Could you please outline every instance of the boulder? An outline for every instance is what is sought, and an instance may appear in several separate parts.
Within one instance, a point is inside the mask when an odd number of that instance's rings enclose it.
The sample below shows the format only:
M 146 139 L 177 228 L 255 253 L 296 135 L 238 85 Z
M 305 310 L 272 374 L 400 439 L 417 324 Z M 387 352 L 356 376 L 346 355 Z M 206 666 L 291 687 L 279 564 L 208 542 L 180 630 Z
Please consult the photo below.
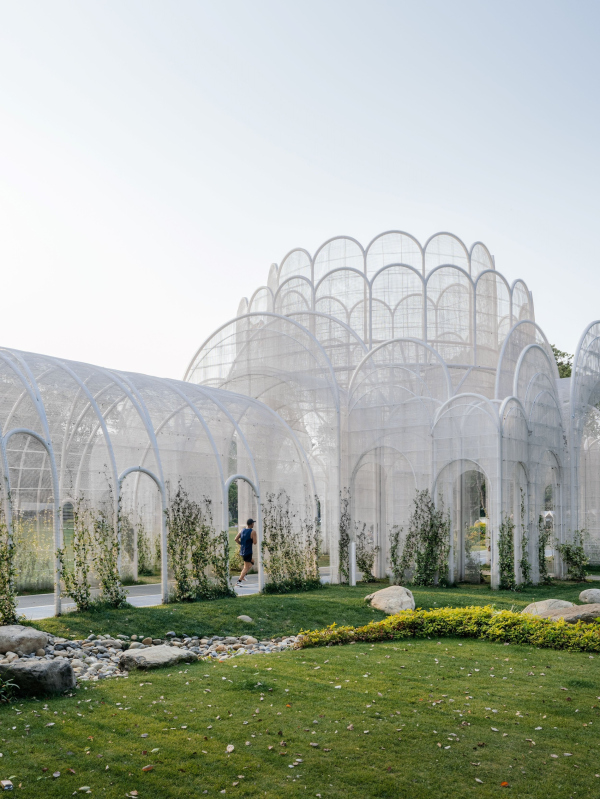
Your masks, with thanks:
M 575 623 L 579 621 L 587 623 L 593 622 L 600 617 L 600 603 L 578 605 L 570 608 L 551 610 L 539 615 L 544 618 L 548 618 L 555 620 L 562 618 L 569 623 Z
M 21 656 L 35 653 L 37 650 L 42 649 L 48 644 L 48 635 L 45 633 L 31 627 L 27 627 L 20 625 L 6 625 L 0 627 L 0 655 L 10 651 L 16 653 Z
M 413 595 L 411 591 L 401 586 L 392 585 L 371 594 L 365 597 L 365 601 L 370 601 L 371 606 L 382 611 L 388 615 L 393 615 L 402 611 L 415 609 L 415 603 Z
M 595 604 L 600 603 L 600 589 L 591 588 L 585 590 L 580 593 L 579 598 L 583 603 L 590 604 L 590 603 Z
M 137 669 L 146 670 L 164 667 L 174 666 L 181 663 L 190 663 L 198 660 L 197 655 L 185 649 L 164 645 L 160 645 L 143 649 L 129 650 L 122 655 L 119 661 L 119 668 L 129 671 Z
M 9 664 L 0 664 L 0 677 L 4 680 L 9 680 L 19 686 L 19 695 L 35 695 L 53 693 L 61 693 L 75 687 L 76 683 L 75 676 L 70 662 L 66 659 L 61 658 L 53 660 L 18 659 Z
M 249 623 L 253 622 L 253 619 L 247 615 L 244 614 L 239 616 L 238 615 L 237 619 L 243 622 Z
M 574 603 L 565 600 L 555 599 L 549 599 L 529 604 L 521 613 L 525 614 L 542 616 L 547 613 L 555 610 L 559 610 L 573 607 Z

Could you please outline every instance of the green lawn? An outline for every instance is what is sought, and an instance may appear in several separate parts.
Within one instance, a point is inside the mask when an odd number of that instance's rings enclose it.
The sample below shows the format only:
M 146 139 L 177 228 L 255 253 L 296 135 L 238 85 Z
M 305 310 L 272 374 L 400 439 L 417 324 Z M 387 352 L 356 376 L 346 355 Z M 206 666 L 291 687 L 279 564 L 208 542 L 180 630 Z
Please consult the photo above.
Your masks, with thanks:
M 110 680 L 77 690 L 73 696 L 0 708 L 1 777 L 12 777 L 21 797 L 66 797 L 89 785 L 94 796 L 165 799 L 224 793 L 241 797 L 404 797 L 412 799 L 497 796 L 506 781 L 513 796 L 536 799 L 596 796 L 600 792 L 598 662 L 587 655 L 452 639 L 366 644 L 239 658 L 221 663 L 198 663 L 186 668 Z
M 35 622 L 34 626 L 57 635 L 70 636 L 87 636 L 90 632 L 164 637 L 165 633 L 172 630 L 179 634 L 241 634 L 251 632 L 258 638 L 297 633 L 302 629 L 312 629 L 326 626 L 332 623 L 358 625 L 384 618 L 384 614 L 370 608 L 364 601 L 365 596 L 388 583 L 360 584 L 354 588 L 343 586 L 332 586 L 316 591 L 286 595 L 258 595 L 187 604 L 179 604 L 96 613 L 70 613 L 61 617 Z M 531 602 L 553 597 L 578 602 L 579 592 L 590 585 L 561 582 L 548 587 L 531 589 L 521 592 L 492 591 L 487 585 L 461 585 L 455 588 L 413 589 L 417 607 L 461 606 L 494 604 L 498 607 L 521 609 Z M 246 614 L 254 619 L 253 626 L 237 621 L 237 615 Z

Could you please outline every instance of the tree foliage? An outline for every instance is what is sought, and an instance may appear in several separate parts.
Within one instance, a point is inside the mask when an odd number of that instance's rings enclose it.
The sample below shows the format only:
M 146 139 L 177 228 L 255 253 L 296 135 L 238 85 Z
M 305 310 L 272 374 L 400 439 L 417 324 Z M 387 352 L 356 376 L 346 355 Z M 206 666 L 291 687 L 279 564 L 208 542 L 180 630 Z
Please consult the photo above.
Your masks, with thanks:
M 571 377 L 572 371 L 573 355 L 558 349 L 553 345 L 551 345 L 558 369 L 560 379 L 561 378 L 566 378 Z

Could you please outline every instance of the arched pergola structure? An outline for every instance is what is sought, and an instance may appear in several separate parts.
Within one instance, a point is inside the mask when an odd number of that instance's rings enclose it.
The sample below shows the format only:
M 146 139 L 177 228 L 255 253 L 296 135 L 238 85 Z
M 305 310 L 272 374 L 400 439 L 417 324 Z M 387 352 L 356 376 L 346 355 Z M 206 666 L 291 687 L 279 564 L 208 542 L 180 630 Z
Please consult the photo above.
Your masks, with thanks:
M 1 447 L 5 514 L 13 535 L 19 537 L 17 559 L 27 567 L 18 580 L 28 587 L 55 586 L 56 612 L 60 612 L 60 572 L 56 552 L 63 544 L 63 504 L 82 500 L 87 507 L 117 516 L 118 502 L 123 512 L 143 521 L 152 543 L 160 549 L 163 602 L 167 600 L 169 567 L 166 543 L 166 508 L 180 482 L 193 500 L 210 499 L 216 529 L 228 529 L 228 488 L 233 480 L 242 481 L 251 488 L 245 513 L 255 512 L 260 536 L 261 495 L 285 489 L 301 516 L 314 516 L 315 487 L 309 461 L 292 428 L 273 409 L 250 397 L 212 387 L 130 373 L 9 349 L 0 349 L 0 399 Z M 122 549 L 121 572 L 135 572 L 137 555 L 135 540 L 131 552 Z M 264 581 L 259 552 L 259 581 Z

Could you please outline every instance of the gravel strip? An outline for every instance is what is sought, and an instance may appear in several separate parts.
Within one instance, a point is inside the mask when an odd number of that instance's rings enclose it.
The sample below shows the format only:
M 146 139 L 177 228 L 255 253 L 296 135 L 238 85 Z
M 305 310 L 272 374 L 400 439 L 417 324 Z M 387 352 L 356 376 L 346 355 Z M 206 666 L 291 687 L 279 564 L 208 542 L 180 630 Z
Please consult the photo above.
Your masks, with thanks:
M 118 635 L 114 637 L 90 635 L 87 639 L 67 639 L 51 636 L 42 656 L 42 649 L 35 654 L 20 656 L 10 652 L 0 659 L 0 663 L 9 663 L 17 659 L 52 660 L 56 658 L 66 658 L 71 662 L 77 681 L 81 683 L 115 677 L 128 677 L 128 672 L 119 669 L 119 658 L 126 649 L 139 649 L 161 645 L 168 645 L 185 649 L 196 654 L 199 660 L 213 659 L 221 661 L 247 655 L 259 655 L 285 651 L 293 648 L 298 637 L 292 636 L 259 641 L 250 635 L 239 636 L 179 637 L 171 633 L 160 639 L 143 638 L 139 636 Z

